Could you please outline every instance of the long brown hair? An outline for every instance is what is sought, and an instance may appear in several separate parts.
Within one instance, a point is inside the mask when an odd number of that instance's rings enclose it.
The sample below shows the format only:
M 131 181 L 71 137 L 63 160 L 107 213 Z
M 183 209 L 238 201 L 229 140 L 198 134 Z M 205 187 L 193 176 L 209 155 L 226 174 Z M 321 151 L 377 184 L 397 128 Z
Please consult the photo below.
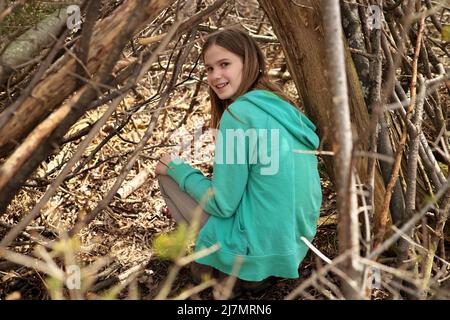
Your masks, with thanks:
M 203 61 L 206 50 L 213 45 L 217 45 L 237 55 L 242 58 L 243 64 L 242 81 L 234 97 L 230 99 L 221 100 L 213 90 L 209 88 L 211 104 L 211 128 L 218 128 L 221 117 L 223 113 L 233 101 L 235 99 L 253 89 L 263 89 L 271 91 L 290 103 L 295 106 L 294 102 L 284 94 L 279 86 L 269 80 L 268 74 L 266 68 L 266 63 L 264 55 L 255 40 L 244 31 L 236 28 L 230 28 L 212 34 L 207 38 L 202 48 L 202 55 Z

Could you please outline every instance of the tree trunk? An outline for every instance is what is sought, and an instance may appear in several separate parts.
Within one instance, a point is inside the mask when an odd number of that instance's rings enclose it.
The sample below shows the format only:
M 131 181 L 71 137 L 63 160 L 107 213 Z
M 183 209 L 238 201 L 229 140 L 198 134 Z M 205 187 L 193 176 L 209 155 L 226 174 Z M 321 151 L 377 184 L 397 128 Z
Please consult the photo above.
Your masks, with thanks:
M 334 121 L 331 114 L 331 108 L 333 104 L 331 91 L 328 89 L 333 78 L 326 74 L 326 48 L 322 23 L 322 1 L 314 0 L 310 1 L 304 0 L 291 1 L 275 0 L 259 0 L 260 4 L 267 15 L 280 42 L 283 47 L 289 69 L 305 108 L 307 114 L 318 127 L 318 133 L 322 140 L 322 150 L 334 150 L 332 138 L 332 125 Z M 358 150 L 367 151 L 369 144 L 367 130 L 369 123 L 369 116 L 356 70 L 350 53 L 346 45 L 345 55 L 347 79 L 348 83 L 349 101 L 353 135 L 357 140 L 355 144 Z M 383 181 L 378 169 L 375 178 L 375 216 L 381 209 L 385 190 Z M 357 173 L 364 184 L 368 184 L 367 163 L 367 157 L 358 157 L 355 166 Z M 335 184 L 336 181 L 334 158 L 324 157 L 328 173 Z

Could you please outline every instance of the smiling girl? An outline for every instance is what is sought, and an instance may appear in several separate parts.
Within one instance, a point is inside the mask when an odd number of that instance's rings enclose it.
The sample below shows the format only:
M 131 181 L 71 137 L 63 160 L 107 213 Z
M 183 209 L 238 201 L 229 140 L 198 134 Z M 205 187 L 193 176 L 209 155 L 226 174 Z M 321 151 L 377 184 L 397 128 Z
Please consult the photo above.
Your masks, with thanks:
M 256 43 L 246 32 L 236 29 L 228 29 L 211 35 L 203 46 L 202 51 L 211 100 L 211 128 L 218 128 L 213 174 L 210 180 L 198 170 L 168 154 L 164 155 L 156 167 L 162 195 L 167 203 L 169 213 L 176 221 L 190 223 L 196 207 L 202 202 L 201 228 L 195 246 L 196 251 L 218 244 L 220 249 L 198 260 L 193 264 L 194 276 L 203 271 L 212 274 L 231 275 L 234 271 L 233 267 L 238 263 L 239 269 L 236 275 L 243 289 L 263 288 L 275 278 L 299 278 L 298 267 L 309 249 L 301 238 L 312 240 L 315 234 L 322 197 L 316 157 L 313 151 L 318 147 L 319 141 L 314 124 L 301 112 L 294 105 L 268 77 L 264 55 Z M 275 167 L 268 160 L 277 161 Z M 267 170 L 269 166 L 276 169 Z

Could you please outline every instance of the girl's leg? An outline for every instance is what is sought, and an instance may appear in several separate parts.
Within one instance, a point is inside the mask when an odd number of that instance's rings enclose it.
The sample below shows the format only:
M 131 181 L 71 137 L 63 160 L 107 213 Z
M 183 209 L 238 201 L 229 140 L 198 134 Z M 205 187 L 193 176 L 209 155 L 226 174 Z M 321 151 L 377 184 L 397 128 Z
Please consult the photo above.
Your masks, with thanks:
M 159 187 L 162 196 L 166 202 L 170 214 L 178 223 L 183 222 L 189 225 L 192 221 L 194 214 L 198 208 L 198 203 L 190 196 L 185 192 L 182 191 L 176 182 L 170 176 L 158 176 Z M 212 267 L 193 262 L 191 264 L 191 272 L 195 282 L 200 283 L 202 276 L 208 275 L 212 275 L 214 269 Z M 208 214 L 202 210 L 200 218 L 200 228 L 205 224 L 208 219 Z
M 200 209 L 198 203 L 190 196 L 186 193 L 181 190 L 176 182 L 170 176 L 160 175 L 159 174 L 158 179 L 161 193 L 169 209 L 169 211 L 172 216 L 178 223 L 183 222 L 191 224 L 195 213 L 199 210 L 201 210 L 200 215 L 200 228 L 205 224 L 209 216 L 207 213 Z
M 194 215 L 198 207 L 198 203 L 186 193 L 181 190 L 176 182 L 169 176 L 160 175 L 158 178 L 161 194 L 166 202 L 170 214 L 177 223 L 184 222 L 189 225 L 192 221 Z M 214 270 L 212 267 L 192 262 L 190 266 L 193 278 L 196 283 L 200 283 L 203 276 L 207 275 L 212 276 Z M 202 210 L 200 220 L 200 228 L 205 224 L 208 218 L 208 214 Z

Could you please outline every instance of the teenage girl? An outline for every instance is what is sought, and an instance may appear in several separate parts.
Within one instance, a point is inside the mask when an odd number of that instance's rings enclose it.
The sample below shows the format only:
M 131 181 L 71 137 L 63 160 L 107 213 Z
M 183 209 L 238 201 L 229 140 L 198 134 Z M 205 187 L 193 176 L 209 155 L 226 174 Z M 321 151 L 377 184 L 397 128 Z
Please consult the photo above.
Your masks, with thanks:
M 211 128 L 218 129 L 212 178 L 207 178 L 198 170 L 168 154 L 162 157 L 156 168 L 156 172 L 159 176 L 160 189 L 172 217 L 179 222 L 191 222 L 195 207 L 204 200 L 200 231 L 195 246 L 196 251 L 218 244 L 220 248 L 211 254 L 197 260 L 197 269 L 219 271 L 223 274 L 232 275 L 233 266 L 238 265 L 237 277 L 250 285 L 273 277 L 290 278 L 299 278 L 298 268 L 308 249 L 302 237 L 311 242 L 315 234 L 322 196 L 316 156 L 314 152 L 319 143 L 314 124 L 304 115 L 268 77 L 264 56 L 257 44 L 246 32 L 236 29 L 229 29 L 210 35 L 202 49 L 202 55 L 207 74 L 211 104 Z

